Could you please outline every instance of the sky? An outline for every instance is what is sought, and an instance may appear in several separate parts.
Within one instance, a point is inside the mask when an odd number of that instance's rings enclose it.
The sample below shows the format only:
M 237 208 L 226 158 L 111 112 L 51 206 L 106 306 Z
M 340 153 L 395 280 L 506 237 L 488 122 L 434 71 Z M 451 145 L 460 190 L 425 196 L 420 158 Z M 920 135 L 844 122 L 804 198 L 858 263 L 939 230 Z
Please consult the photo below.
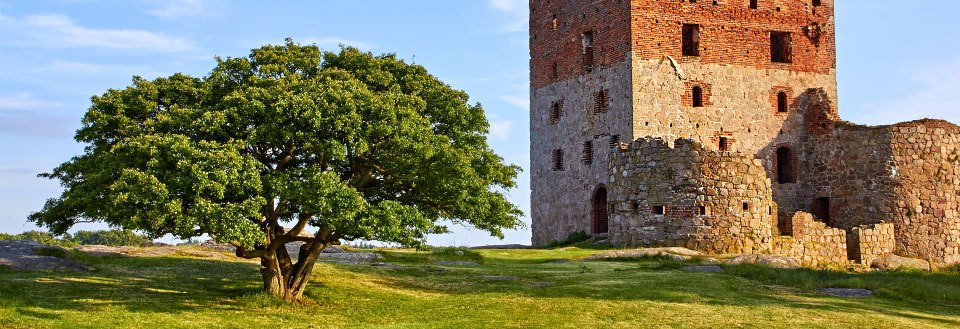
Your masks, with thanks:
M 252 49 L 266 44 L 281 44 L 287 36 L 301 43 L 314 43 L 327 50 L 336 50 L 341 43 L 377 53 L 395 53 L 401 58 L 425 66 L 428 71 L 454 87 L 469 92 L 472 102 L 482 102 L 491 125 L 490 145 L 508 162 L 529 168 L 529 104 L 527 6 L 526 0 L 301 0 L 297 1 L 155 0 L 0 0 L 0 219 L 0 233 L 16 233 L 36 228 L 25 219 L 62 190 L 56 182 L 35 177 L 82 152 L 84 146 L 72 140 L 93 95 L 128 86 L 134 74 L 148 79 L 180 73 L 204 77 L 214 65 L 214 57 L 243 57 Z M 960 12 L 959 0 L 837 0 L 839 107 L 841 118 L 858 123 L 885 124 L 926 117 L 960 121 L 960 113 L 953 104 L 960 89 L 960 44 L 953 40 L 960 32 L 960 25 L 954 23 L 955 13 Z M 508 231 L 503 241 L 477 230 L 455 227 L 453 234 L 429 237 L 430 244 L 464 246 L 509 243 L 530 244 L 530 229 Z M 529 214 L 529 177 L 526 172 L 518 178 L 518 187 L 510 192 L 510 199 Z

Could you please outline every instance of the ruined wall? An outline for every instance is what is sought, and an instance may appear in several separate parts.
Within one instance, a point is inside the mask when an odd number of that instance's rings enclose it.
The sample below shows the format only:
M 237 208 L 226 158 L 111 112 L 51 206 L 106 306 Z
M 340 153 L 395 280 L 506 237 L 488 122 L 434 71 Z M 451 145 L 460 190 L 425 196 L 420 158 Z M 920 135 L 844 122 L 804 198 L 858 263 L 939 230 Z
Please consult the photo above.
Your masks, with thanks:
M 803 267 L 820 267 L 835 264 L 846 264 L 848 256 L 846 234 L 844 230 L 828 227 L 823 223 L 817 221 L 808 213 L 798 212 L 789 221 L 792 226 L 791 230 L 793 234 L 789 236 L 778 236 L 774 238 L 774 254 L 793 257 L 799 259 Z
M 636 141 L 627 149 L 610 155 L 610 175 L 607 184 L 610 194 L 610 242 L 616 245 L 645 246 L 682 246 L 711 253 L 770 253 L 774 219 L 771 215 L 773 205 L 770 196 L 770 184 L 759 161 L 736 153 L 708 151 L 694 141 L 676 140 L 672 149 L 663 139 L 648 138 Z
M 861 264 L 870 265 L 874 260 L 880 256 L 894 253 L 896 246 L 894 224 L 875 224 L 873 225 L 866 225 L 853 228 L 848 234 L 848 249 L 849 259 Z
M 812 131 L 802 159 L 807 176 L 804 185 L 804 201 L 797 206 L 812 208 L 818 198 L 829 198 L 828 225 L 850 230 L 858 226 L 886 222 L 894 224 L 896 240 L 896 254 L 903 256 L 928 260 L 938 263 L 960 263 L 960 158 L 960 127 L 940 120 L 920 120 L 887 126 L 863 126 L 842 122 L 832 122 L 824 130 L 820 124 L 808 125 Z

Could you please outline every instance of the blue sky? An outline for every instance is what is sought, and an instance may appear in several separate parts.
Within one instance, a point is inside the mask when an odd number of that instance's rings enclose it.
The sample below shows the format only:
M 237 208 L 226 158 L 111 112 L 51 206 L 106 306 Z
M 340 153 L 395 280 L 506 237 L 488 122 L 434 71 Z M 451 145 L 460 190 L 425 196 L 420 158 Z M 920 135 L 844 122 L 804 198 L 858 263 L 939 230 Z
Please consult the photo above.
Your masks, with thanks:
M 376 52 L 391 52 L 422 65 L 446 82 L 466 91 L 486 108 L 492 125 L 491 144 L 509 162 L 528 167 L 528 91 L 527 2 L 523 0 L 283 1 L 171 0 L 0 0 L 0 155 L 0 232 L 14 233 L 35 228 L 24 219 L 47 199 L 60 193 L 58 184 L 34 177 L 81 152 L 83 146 L 71 140 L 92 95 L 129 85 L 132 75 L 154 78 L 179 72 L 202 77 L 213 67 L 213 56 L 245 56 L 250 49 L 269 43 L 281 43 L 286 37 L 334 50 L 340 42 Z M 953 40 L 960 32 L 953 15 L 960 11 L 960 0 L 916 0 L 907 2 L 888 0 L 838 0 L 837 17 L 841 117 L 859 123 L 882 124 L 930 116 L 960 122 L 954 96 L 960 89 L 960 47 Z M 530 233 L 525 230 L 509 232 L 503 242 L 476 231 L 458 228 L 456 234 L 432 237 L 430 243 L 441 245 L 474 245 L 492 243 L 529 243 Z M 524 209 L 529 209 L 528 175 L 523 174 L 510 198 Z

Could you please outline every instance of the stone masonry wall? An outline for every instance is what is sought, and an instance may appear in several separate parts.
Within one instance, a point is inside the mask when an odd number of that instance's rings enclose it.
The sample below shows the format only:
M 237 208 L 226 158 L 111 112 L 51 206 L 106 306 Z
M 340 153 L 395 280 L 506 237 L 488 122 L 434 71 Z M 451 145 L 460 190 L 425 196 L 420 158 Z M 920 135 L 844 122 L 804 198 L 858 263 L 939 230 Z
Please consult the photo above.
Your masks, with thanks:
M 593 192 L 603 185 L 607 177 L 607 153 L 620 142 L 629 142 L 632 129 L 630 85 L 621 82 L 630 80 L 629 62 L 624 61 L 618 65 L 612 65 L 578 77 L 532 90 L 530 115 L 531 125 L 531 215 L 534 219 L 532 226 L 534 244 L 540 245 L 567 238 L 571 234 L 579 232 L 593 233 L 590 220 L 591 200 Z M 598 112 L 596 93 L 603 89 L 607 93 L 606 109 Z M 553 170 L 553 154 L 555 150 L 562 150 L 562 168 L 558 171 Z M 559 104 L 560 114 L 557 120 L 550 119 L 555 104 Z M 591 142 L 592 150 L 586 150 L 585 142 Z
M 848 256 L 846 234 L 844 230 L 828 227 L 823 223 L 816 221 L 810 213 L 797 212 L 789 222 L 794 226 L 790 230 L 794 233 L 790 236 L 778 236 L 773 239 L 773 248 L 775 254 L 797 258 L 801 261 L 801 266 L 808 267 L 821 267 L 833 264 L 846 264 Z
M 803 187 L 804 193 L 800 208 L 805 204 L 811 207 L 818 198 L 829 198 L 829 225 L 849 230 L 859 226 L 885 222 L 894 224 L 896 243 L 895 251 L 898 255 L 927 260 L 940 264 L 960 263 L 960 128 L 942 120 L 920 120 L 887 126 L 868 127 L 842 122 L 831 123 L 827 133 L 811 135 L 802 160 L 807 177 Z
M 711 253 L 770 253 L 774 221 L 769 180 L 765 176 L 760 161 L 735 153 L 710 151 L 691 140 L 676 140 L 672 149 L 663 139 L 648 138 L 635 141 L 625 150 L 611 154 L 608 185 L 610 193 L 610 242 L 616 245 L 643 246 L 680 246 Z
M 874 260 L 880 256 L 893 253 L 896 246 L 894 235 L 894 224 L 884 224 L 866 225 L 853 228 L 848 235 L 848 251 L 850 260 L 863 264 L 870 265 Z

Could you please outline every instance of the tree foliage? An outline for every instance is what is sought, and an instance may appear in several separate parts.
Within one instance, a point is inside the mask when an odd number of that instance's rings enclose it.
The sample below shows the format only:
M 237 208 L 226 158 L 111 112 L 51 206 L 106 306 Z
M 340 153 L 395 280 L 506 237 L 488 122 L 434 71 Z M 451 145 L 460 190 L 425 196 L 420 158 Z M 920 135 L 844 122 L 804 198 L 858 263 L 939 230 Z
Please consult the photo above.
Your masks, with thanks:
M 261 259 L 266 289 L 288 298 L 299 298 L 303 288 L 294 281 L 306 279 L 320 250 L 327 245 L 356 239 L 389 241 L 411 246 L 423 244 L 427 234 L 448 232 L 447 224 L 467 224 L 502 237 L 502 229 L 519 227 L 521 213 L 503 194 L 514 186 L 519 167 L 507 164 L 487 146 L 488 123 L 480 104 L 468 104 L 468 95 L 443 83 L 420 66 L 408 64 L 392 55 L 375 55 L 344 46 L 337 52 L 321 52 L 317 46 L 301 46 L 288 39 L 284 45 L 269 45 L 252 51 L 247 58 L 217 58 L 217 65 L 207 77 L 196 78 L 181 74 L 150 80 L 135 77 L 131 86 L 94 97 L 75 140 L 86 144 L 85 152 L 41 176 L 61 181 L 66 190 L 29 218 L 59 234 L 78 223 L 96 221 L 157 235 L 172 234 L 185 240 L 205 233 L 238 246 L 238 256 Z M 283 243 L 304 242 L 297 264 L 292 264 Z

